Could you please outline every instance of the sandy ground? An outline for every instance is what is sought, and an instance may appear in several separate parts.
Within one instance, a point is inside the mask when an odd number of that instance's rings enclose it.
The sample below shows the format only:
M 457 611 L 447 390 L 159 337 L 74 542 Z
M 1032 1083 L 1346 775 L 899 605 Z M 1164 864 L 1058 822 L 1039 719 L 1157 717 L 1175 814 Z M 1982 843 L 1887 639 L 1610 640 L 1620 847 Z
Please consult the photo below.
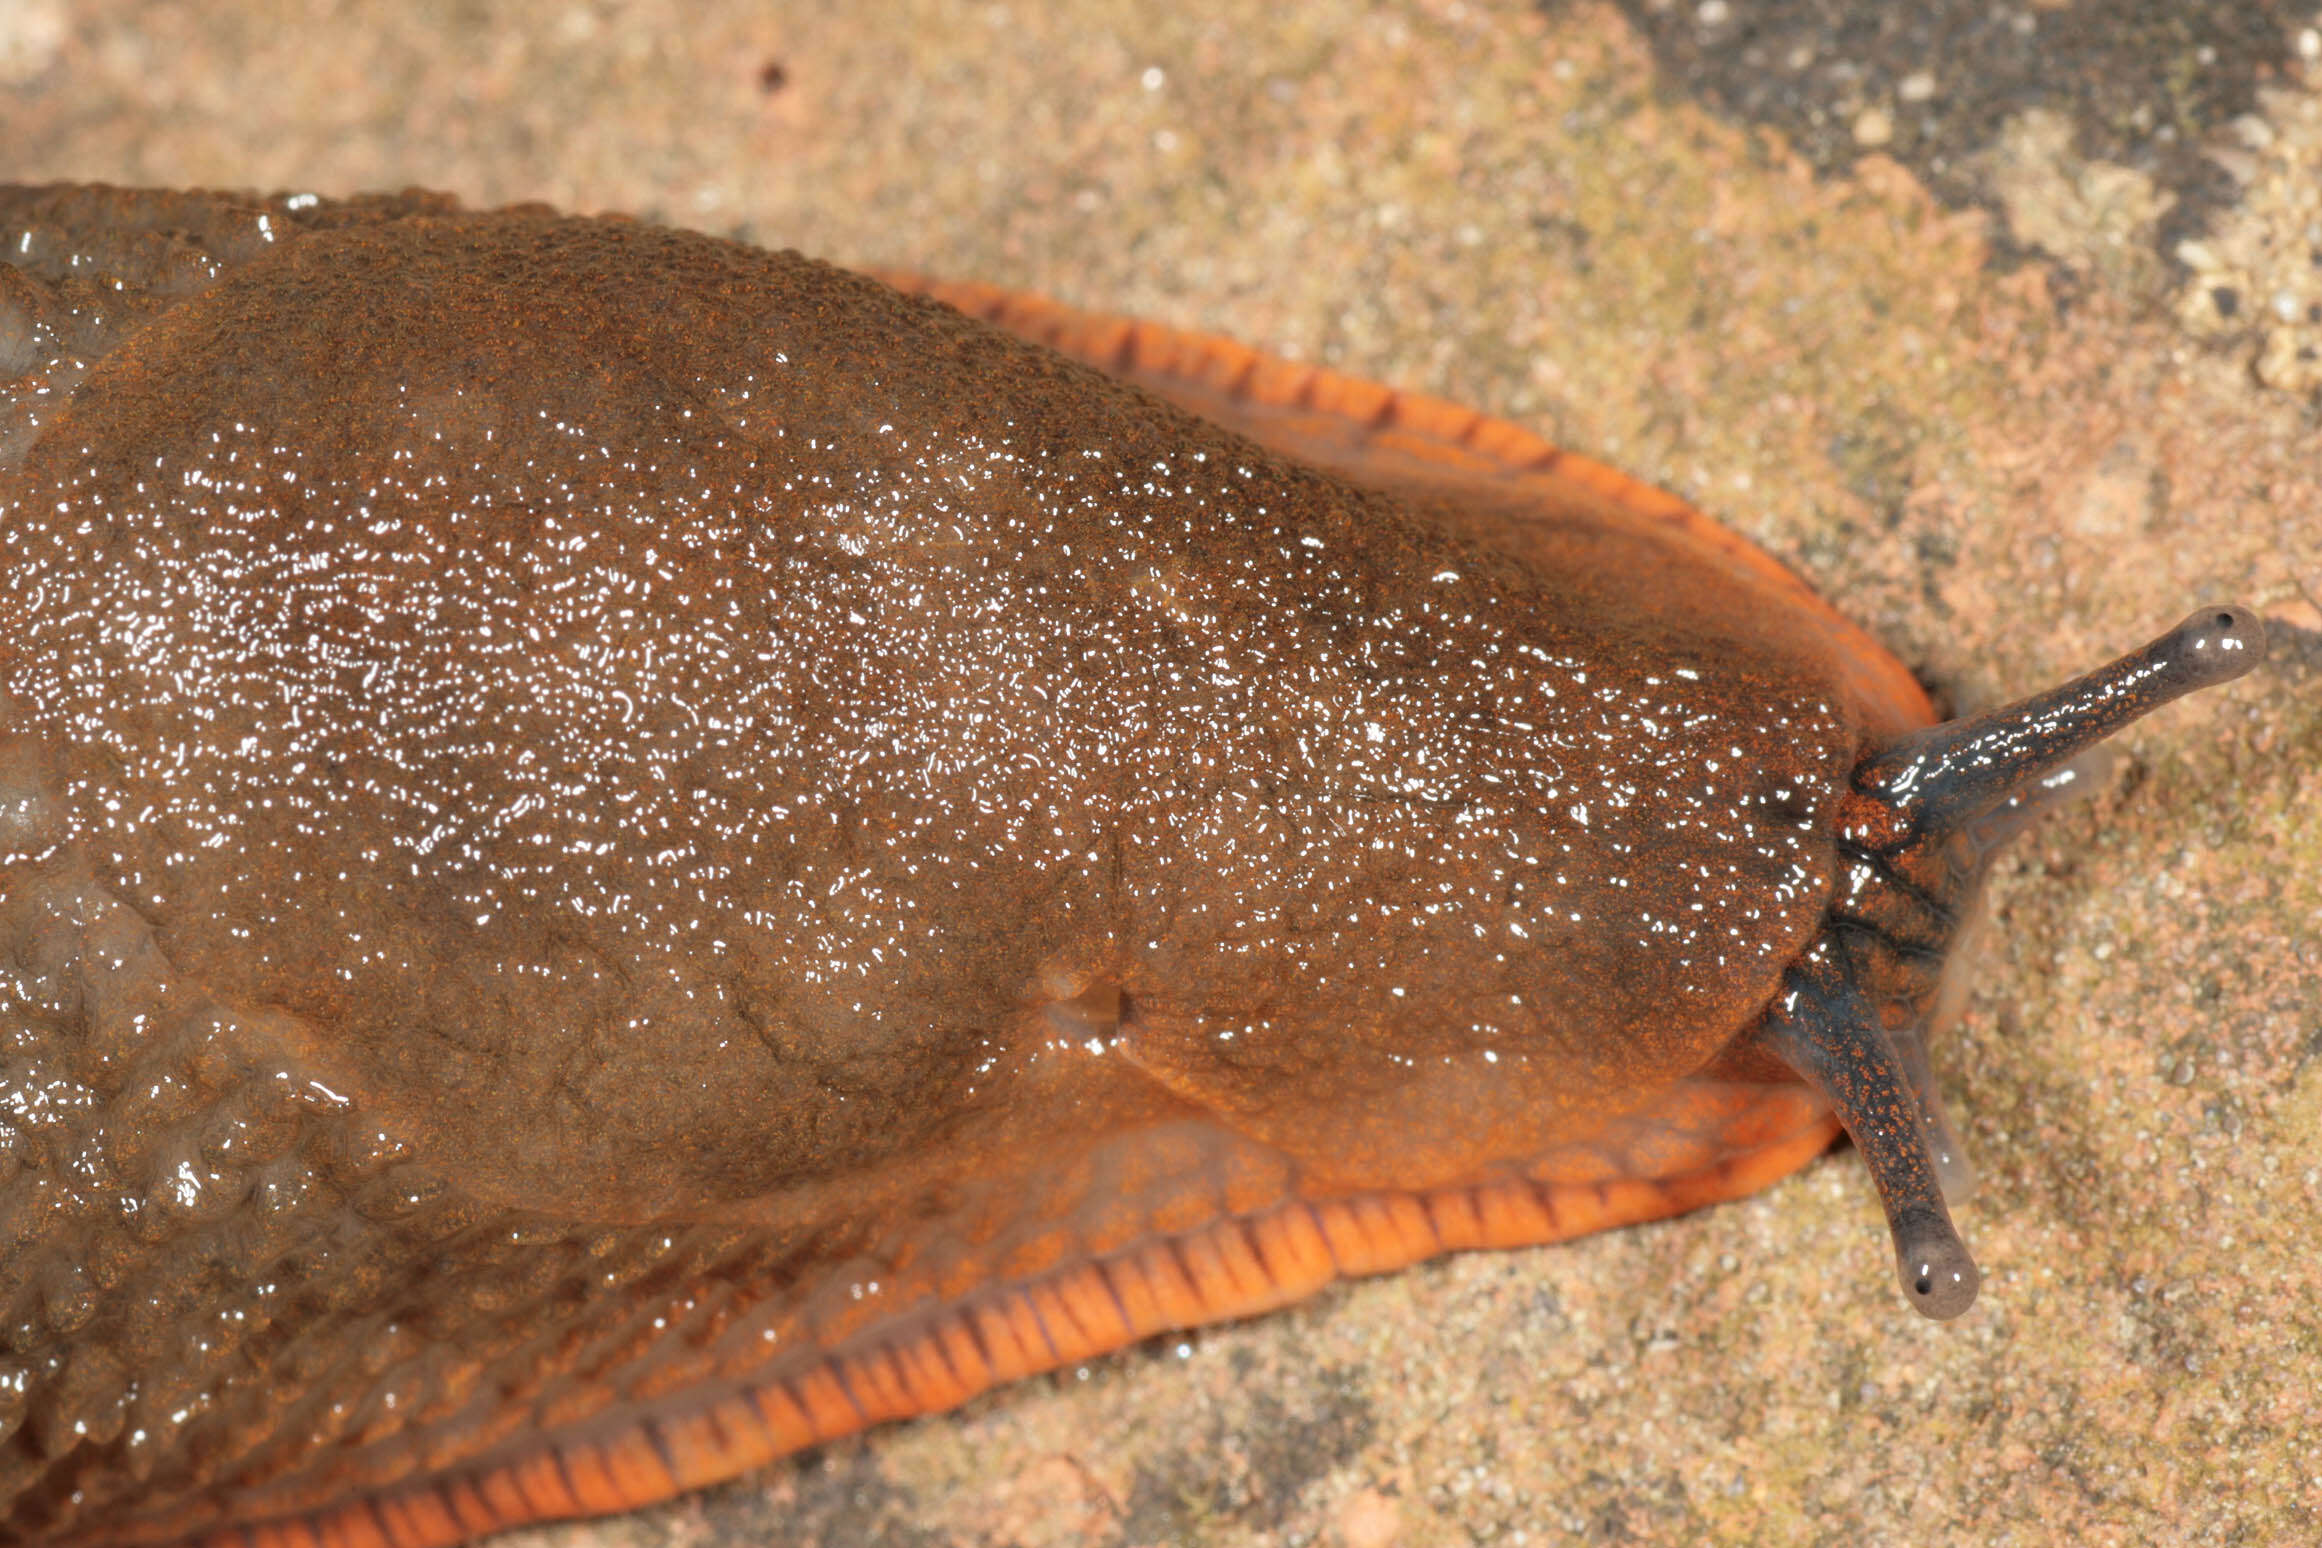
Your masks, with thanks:
M 2322 1536 L 2322 1327 L 2311 1243 L 2322 1197 L 2322 493 L 2313 396 L 2322 368 L 2322 42 L 2287 8 L 2159 3 L 1960 8 L 1962 32 L 1858 26 L 1875 4 L 1145 3 L 404 6 L 324 0 L 209 7 L 0 3 L 0 177 L 347 190 L 406 185 L 641 214 L 831 257 L 996 281 L 1200 328 L 1496 410 L 1700 500 L 1835 596 L 1953 704 L 1973 708 L 2067 677 L 2215 597 L 2245 599 L 2282 626 L 2272 669 L 2134 731 L 2112 786 L 2020 845 L 1994 878 L 1992 943 L 1961 1028 L 1937 1058 L 1985 1183 L 1960 1220 L 1987 1271 L 1984 1299 L 1959 1325 L 1928 1326 L 1899 1305 L 1870 1188 L 1845 1151 L 1751 1202 L 1539 1253 L 1470 1257 L 1334 1292 L 1285 1315 L 1131 1352 L 622 1521 L 526 1534 L 525 1545 L 1756 1543 L 2280 1543 Z M 2005 50 L 1999 27 L 2119 35 L 2138 69 L 2076 95 L 2070 48 Z

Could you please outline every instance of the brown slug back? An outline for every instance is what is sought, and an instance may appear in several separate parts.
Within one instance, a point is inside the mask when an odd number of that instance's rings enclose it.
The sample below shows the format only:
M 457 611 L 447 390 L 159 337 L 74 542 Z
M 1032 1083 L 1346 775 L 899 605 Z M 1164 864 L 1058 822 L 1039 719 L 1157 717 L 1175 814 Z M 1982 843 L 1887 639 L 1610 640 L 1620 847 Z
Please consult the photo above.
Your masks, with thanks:
M 1001 327 L 808 260 L 621 221 L 462 211 L 428 196 L 358 201 L 0 189 L 0 1402 L 0 1539 L 31 1544 L 447 1544 L 518 1522 L 619 1509 L 1169 1328 L 1240 1315 L 1451 1248 L 1549 1241 L 1743 1194 L 1805 1163 L 1845 1124 L 1877 1180 L 1913 1303 L 1948 1317 L 1976 1293 L 1938 1181 L 1950 1161 L 1922 1035 L 1986 856 L 2118 724 L 2258 658 L 2257 621 L 2221 607 L 2066 689 L 1940 727 L 1908 672 L 1776 564 L 1678 502 L 1481 416 L 1197 339 L 969 288 L 934 288 Z

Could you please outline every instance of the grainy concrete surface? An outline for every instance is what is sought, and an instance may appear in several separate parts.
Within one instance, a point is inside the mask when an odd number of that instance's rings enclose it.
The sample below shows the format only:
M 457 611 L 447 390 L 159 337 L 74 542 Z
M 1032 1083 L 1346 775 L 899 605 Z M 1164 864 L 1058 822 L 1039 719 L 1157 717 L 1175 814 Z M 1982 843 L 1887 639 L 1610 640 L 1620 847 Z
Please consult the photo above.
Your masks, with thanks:
M 1883 27 L 1877 0 L 1521 5 L 1468 0 L 1206 3 L 405 5 L 338 0 L 203 7 L 0 2 L 0 177 L 352 190 L 408 184 L 640 214 L 848 260 L 987 279 L 1182 323 L 1497 410 L 1695 497 L 1836 596 L 1955 704 L 1977 707 L 2070 675 L 2213 597 L 2244 598 L 2285 627 L 2273 669 L 2134 731 L 2112 786 L 2020 845 L 1993 882 L 1991 945 L 1959 1033 L 1937 1057 L 1986 1183 L 1961 1220 L 1988 1273 L 1983 1302 L 1959 1325 L 1926 1326 L 1898 1304 L 1870 1189 L 1844 1151 L 1751 1202 L 1541 1253 L 1466 1258 L 1335 1292 L 1287 1314 L 1129 1353 L 623 1521 L 528 1534 L 527 1545 L 1758 1543 L 2295 1543 L 2322 1537 L 2322 1334 L 2313 1246 L 2322 1197 L 2322 505 L 2312 369 L 2322 257 L 2322 39 L 2292 6 L 2055 0 L 1915 8 L 1942 25 Z

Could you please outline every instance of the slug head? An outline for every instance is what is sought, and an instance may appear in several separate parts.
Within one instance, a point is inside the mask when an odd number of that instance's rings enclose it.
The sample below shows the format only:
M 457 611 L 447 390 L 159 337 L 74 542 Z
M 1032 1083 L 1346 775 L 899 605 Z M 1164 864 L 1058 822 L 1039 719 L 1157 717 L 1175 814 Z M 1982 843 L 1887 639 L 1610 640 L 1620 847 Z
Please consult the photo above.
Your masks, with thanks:
M 1866 753 L 1837 806 L 1835 836 L 1843 866 L 1824 927 L 1790 969 L 1756 1036 L 1757 1044 L 1826 1096 L 1862 1155 L 1886 1210 L 1905 1296 L 1926 1316 L 1945 1320 L 1964 1311 L 1978 1294 L 1979 1270 L 1951 1223 L 1945 1198 L 1963 1193 L 1969 1175 L 1930 1078 L 1923 1035 L 1939 996 L 1943 962 L 1960 937 L 1990 857 L 1998 845 L 2088 779 L 2095 745 L 2135 719 L 2187 693 L 2240 677 L 2264 658 L 2265 632 L 2256 615 L 2236 605 L 2200 609 L 2159 639 L 2073 682 L 1988 713 L 1937 725 Z

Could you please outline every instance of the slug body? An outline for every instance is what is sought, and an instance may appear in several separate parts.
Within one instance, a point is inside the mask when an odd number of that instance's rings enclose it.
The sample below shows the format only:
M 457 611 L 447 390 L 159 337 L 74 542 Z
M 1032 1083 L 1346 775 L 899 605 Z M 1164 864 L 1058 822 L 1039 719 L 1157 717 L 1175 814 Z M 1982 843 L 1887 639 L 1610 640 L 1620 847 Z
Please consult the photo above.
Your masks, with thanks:
M 0 697 L 0 1541 L 446 1544 L 514 1522 L 618 1508 L 1168 1327 L 1248 1312 L 1449 1247 L 1549 1240 L 1743 1193 L 1805 1162 L 1846 1122 L 1880 1181 L 1907 1281 L 1941 1315 L 1974 1295 L 1936 1180 L 1948 1161 L 1918 1034 L 1985 851 L 2043 774 L 2131 714 L 2255 659 L 2255 620 L 2213 609 L 2118 668 L 1992 719 L 1939 729 L 1908 672 L 1771 562 L 1674 501 L 1473 415 L 1192 340 L 963 289 L 961 305 L 1103 362 L 1100 372 L 936 303 L 807 260 L 624 222 L 462 211 L 420 196 L 350 203 L 24 189 L 1 193 Z

